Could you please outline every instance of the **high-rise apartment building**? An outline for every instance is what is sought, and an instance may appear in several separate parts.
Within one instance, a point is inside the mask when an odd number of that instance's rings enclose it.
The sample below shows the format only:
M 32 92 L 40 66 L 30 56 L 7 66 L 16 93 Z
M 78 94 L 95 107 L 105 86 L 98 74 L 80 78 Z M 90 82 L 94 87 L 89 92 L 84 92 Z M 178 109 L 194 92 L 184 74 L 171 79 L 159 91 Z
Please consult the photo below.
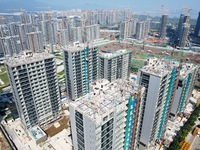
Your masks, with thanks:
M 137 119 L 138 111 L 134 108 L 139 108 L 137 104 L 141 101 L 144 88 L 138 87 L 132 84 L 128 81 L 121 79 L 111 83 L 104 79 L 102 79 L 94 83 L 91 87 L 91 92 L 83 97 L 80 98 L 70 104 L 70 118 L 71 122 L 73 143 L 74 149 L 91 150 L 119 150 L 123 149 L 127 150 L 134 147 L 136 133 L 135 133 L 137 126 Z
M 189 99 L 192 94 L 192 90 L 193 90 L 197 74 L 198 70 L 198 66 L 193 64 L 184 63 L 183 65 L 182 63 L 182 67 L 180 71 L 179 79 L 175 95 L 170 115 L 173 117 L 175 117 L 178 113 L 182 113 L 183 112 L 185 107 L 188 102 Z
M 19 54 L 22 50 L 22 49 L 20 41 L 19 36 L 8 36 L 6 37 L 0 38 L 0 50 L 1 54 L 3 51 L 3 56 L 13 56 L 15 54 Z
M 57 44 L 58 40 L 58 37 L 57 24 L 56 20 L 46 20 L 44 21 L 40 21 L 39 24 L 39 31 L 41 31 L 43 36 L 43 39 L 46 45 L 47 44 L 53 45 Z
M 26 34 L 31 32 L 35 32 L 34 28 L 33 28 L 32 24 L 19 24 L 17 27 L 19 38 L 20 36 L 21 46 L 23 50 L 24 50 L 28 49 L 27 40 Z
M 49 54 L 45 52 L 39 53 L 34 53 L 30 51 L 23 51 L 25 52 L 17 57 L 8 57 L 5 62 L 10 83 L 12 87 L 13 93 L 14 98 L 20 119 L 27 129 L 28 128 L 38 125 L 43 126 L 47 124 L 60 117 L 61 113 L 60 99 L 58 86 L 56 72 L 56 64 L 54 58 L 54 56 Z
M 72 41 L 70 34 L 70 32 L 71 34 L 70 29 L 61 29 L 60 32 L 60 44 L 63 48 L 64 47 L 71 45 Z
M 99 52 L 98 47 L 91 45 L 86 46 L 78 44 L 72 47 L 63 47 L 64 58 L 65 74 L 66 82 L 66 86 L 67 92 L 69 99 L 74 100 L 82 96 L 86 95 L 89 91 L 89 84 L 92 83 L 97 80 L 98 76 L 98 58 Z
M 80 27 L 71 27 L 71 35 L 70 35 L 72 38 L 72 42 L 77 42 L 82 43 L 83 40 L 82 37 L 83 39 L 82 34 L 82 28 Z
M 141 104 L 142 107 L 139 114 L 140 122 L 138 122 L 140 127 L 138 133 L 139 133 L 138 138 L 139 149 L 148 149 L 149 146 L 155 143 L 156 140 L 160 140 L 162 138 L 166 123 L 168 119 L 171 107 L 173 100 L 173 96 L 175 92 L 178 79 L 178 72 L 179 63 L 177 62 L 170 61 L 153 58 L 149 60 L 148 64 L 138 71 L 138 78 L 137 82 L 145 87 L 144 98 Z
M 128 19 L 120 24 L 120 36 L 122 39 L 129 38 L 133 37 L 136 33 L 137 28 L 136 25 L 138 21 L 139 20 L 135 19 L 131 18 L 133 19 Z
M 42 37 L 42 33 L 39 31 L 37 32 L 33 32 L 25 34 L 27 35 L 27 43 L 28 49 L 34 52 L 39 52 L 44 50 Z
M 91 42 L 95 40 L 100 38 L 100 25 L 98 24 L 93 24 L 95 25 L 86 26 L 86 40 L 87 42 Z
M 86 19 L 89 25 L 95 24 L 99 24 L 103 26 L 112 25 L 118 24 L 118 23 L 126 21 L 127 18 L 131 18 L 132 16 L 132 11 L 127 9 L 128 10 L 85 10 L 83 13 L 83 18 Z
M 183 27 L 185 23 L 188 23 L 189 25 L 190 17 L 191 16 L 187 15 L 181 14 L 179 20 L 179 22 L 177 32 L 179 37 L 181 37 L 183 31 Z
M 138 23 L 137 21 L 136 31 L 136 35 L 135 36 L 137 40 L 142 40 L 147 36 L 146 33 L 148 34 L 148 29 L 146 27 L 148 26 L 146 24 L 148 23 L 144 21 L 139 21 Z
M 168 15 L 162 15 L 161 21 L 160 32 L 160 39 L 165 39 L 166 35 L 167 24 L 168 20 Z
M 132 37 L 134 33 L 134 31 L 136 27 L 134 23 L 135 21 L 135 19 L 128 19 L 128 20 L 121 23 L 120 26 L 120 35 L 121 39 L 126 39 L 124 38 Z
M 19 35 L 19 24 L 15 22 L 12 22 L 7 25 L 8 30 L 8 34 L 11 36 L 14 36 Z
M 0 38 L 3 37 L 9 36 L 9 30 L 7 25 L 0 25 Z
M 199 13 L 196 25 L 194 33 L 195 36 L 200 36 L 200 11 Z
M 131 63 L 132 51 L 131 50 L 127 50 L 123 49 L 124 50 L 111 51 L 107 51 L 107 50 L 99 52 L 99 78 L 102 79 L 106 79 L 110 81 L 111 82 L 116 80 L 117 79 L 128 79 L 130 74 L 130 67 Z
M 178 45 L 180 46 L 178 47 L 185 47 L 188 41 L 188 37 L 190 26 L 190 24 L 186 23 L 183 24 L 183 25 L 181 34 Z
M 33 14 L 21 13 L 20 16 L 20 23 L 23 24 L 29 24 L 27 23 L 35 24 L 36 23 L 36 19 L 35 14 Z

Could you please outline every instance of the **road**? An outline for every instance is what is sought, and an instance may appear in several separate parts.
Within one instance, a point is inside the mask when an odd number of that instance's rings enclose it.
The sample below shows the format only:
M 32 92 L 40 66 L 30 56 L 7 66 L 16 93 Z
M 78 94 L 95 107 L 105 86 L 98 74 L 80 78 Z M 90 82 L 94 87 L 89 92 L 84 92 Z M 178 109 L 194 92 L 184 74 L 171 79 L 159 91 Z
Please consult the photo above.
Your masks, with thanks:
M 195 137 L 195 140 L 194 138 L 195 141 L 194 140 L 192 147 L 191 145 L 191 150 L 200 150 L 200 137 Z

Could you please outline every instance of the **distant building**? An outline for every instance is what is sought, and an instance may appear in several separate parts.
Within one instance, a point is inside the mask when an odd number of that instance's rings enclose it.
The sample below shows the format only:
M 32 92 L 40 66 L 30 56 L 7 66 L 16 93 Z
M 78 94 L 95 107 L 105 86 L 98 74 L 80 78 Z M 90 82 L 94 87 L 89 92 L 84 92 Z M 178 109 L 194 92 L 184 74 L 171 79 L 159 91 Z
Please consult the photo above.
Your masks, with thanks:
M 171 111 L 171 113 L 170 113 L 172 117 L 175 117 L 178 113 L 182 113 L 183 112 L 185 107 L 188 102 L 193 90 L 196 79 L 197 74 L 198 70 L 198 66 L 193 64 L 189 64 L 185 63 L 187 64 L 182 64 L 182 70 L 181 68 L 180 73 L 177 87 Z
M 190 26 L 188 23 L 184 23 L 182 29 L 181 34 L 178 45 L 180 46 L 178 47 L 185 47 L 188 41 L 188 37 Z
M 114 25 L 119 23 L 122 22 L 126 21 L 127 18 L 131 18 L 132 16 L 132 11 L 128 9 L 124 10 L 119 10 L 115 9 L 117 10 L 87 10 L 83 11 L 83 18 L 87 19 L 88 25 L 96 24 L 100 24 L 101 26 Z
M 145 33 L 146 35 L 146 22 L 144 21 L 139 21 L 138 23 L 137 21 L 136 34 L 136 39 L 138 40 L 142 40 L 146 37 Z
M 168 15 L 162 15 L 161 21 L 160 32 L 160 39 L 165 39 L 166 35 L 167 24 L 168 20 Z
M 33 28 L 32 24 L 19 24 L 17 27 L 18 34 L 20 38 L 21 44 L 21 46 L 23 50 L 27 50 L 28 49 L 27 40 L 26 34 L 31 32 L 35 32 L 34 28 Z
M 5 55 L 9 56 L 13 56 L 15 54 L 19 54 L 22 50 L 22 49 L 20 41 L 19 36 L 8 36 L 6 37 L 0 38 L 0 53 L 1 53 L 0 55 L 7 56 Z
M 196 25 L 194 35 L 196 36 L 200 36 L 200 11 L 199 14 Z
M 40 21 L 39 24 L 39 31 L 41 31 L 43 36 L 43 39 L 45 44 L 56 45 L 58 42 L 58 36 L 57 25 L 58 25 L 56 20 L 47 20 L 43 21 Z
M 190 17 L 190 16 L 182 14 L 181 14 L 179 19 L 178 30 L 177 28 L 178 36 L 181 37 L 183 31 L 183 27 L 185 23 L 188 23 L 189 25 Z
M 138 78 L 137 83 L 145 87 L 144 98 L 142 102 L 141 103 L 142 107 L 139 114 L 140 114 L 139 118 L 141 119 L 138 131 L 139 135 L 138 136 L 138 143 L 139 149 L 148 149 L 149 146 L 157 140 L 160 140 L 163 136 L 170 111 L 173 100 L 173 96 L 175 92 L 178 78 L 178 71 L 179 63 L 171 61 L 165 60 L 161 60 L 156 58 L 153 58 L 149 59 L 148 64 L 142 68 L 138 71 Z
M 95 25 L 86 26 L 86 40 L 87 42 L 91 42 L 95 40 L 100 39 L 100 25 L 99 24 L 95 24 Z
M 57 80 L 56 71 L 56 66 L 54 56 L 49 54 L 45 52 L 39 53 L 34 53 L 30 51 L 23 51 L 25 52 L 17 57 L 11 57 L 7 58 L 5 62 L 7 70 L 10 83 L 12 87 L 13 92 L 13 96 L 15 101 L 19 116 L 23 124 L 28 128 L 38 125 L 40 126 L 44 126 L 59 118 L 61 114 L 60 98 Z
M 34 52 L 39 52 L 44 51 L 42 36 L 42 34 L 39 30 L 38 32 L 33 32 L 25 34 L 27 35 L 27 41 L 28 49 Z
M 7 25 L 0 25 L 0 38 L 4 37 L 9 36 L 9 30 Z
M 14 36 L 19 35 L 19 23 L 13 22 L 11 24 L 10 22 L 7 26 L 8 30 L 8 34 L 11 36 Z
M 136 23 L 135 24 L 136 20 L 134 19 L 128 19 L 128 20 L 121 23 L 120 26 L 120 35 L 121 39 L 125 39 L 129 37 L 131 37 L 135 34 L 133 33 L 137 31 L 135 31 L 136 29 L 136 25 L 135 27 Z
M 71 34 L 70 29 L 61 29 L 60 32 L 60 44 L 63 48 L 64 47 L 71 45 L 72 41 L 70 34 L 70 32 Z
M 123 49 L 125 50 L 111 51 L 101 51 L 99 54 L 99 78 L 102 79 L 104 79 L 103 78 L 108 80 L 111 82 L 115 81 L 117 79 L 128 79 L 130 74 L 130 69 L 132 52 L 131 50 L 127 50 Z
M 71 35 L 70 35 L 72 38 L 72 43 L 75 42 L 83 43 L 81 42 L 83 41 L 82 37 L 83 39 L 82 34 L 82 28 L 80 27 L 71 27 Z
M 78 44 L 78 45 L 67 47 L 62 47 L 64 55 L 65 76 L 66 80 L 66 86 L 67 92 L 69 99 L 74 100 L 89 93 L 89 84 L 92 83 L 98 79 L 98 59 L 99 51 L 98 47 L 96 47 L 92 45 L 87 46 Z
M 36 19 L 34 14 L 21 13 L 20 16 L 20 23 L 23 24 L 29 24 L 27 23 L 35 24 L 36 23 Z
M 131 149 L 135 149 L 135 139 L 137 136 L 136 129 L 141 127 L 137 124 L 140 105 L 138 105 L 142 100 L 142 96 L 145 89 L 128 81 L 121 79 L 111 83 L 104 79 L 96 82 L 91 86 L 91 92 L 84 96 L 71 103 L 69 107 L 70 111 L 70 119 L 71 123 L 72 137 L 74 149 L 103 150 Z

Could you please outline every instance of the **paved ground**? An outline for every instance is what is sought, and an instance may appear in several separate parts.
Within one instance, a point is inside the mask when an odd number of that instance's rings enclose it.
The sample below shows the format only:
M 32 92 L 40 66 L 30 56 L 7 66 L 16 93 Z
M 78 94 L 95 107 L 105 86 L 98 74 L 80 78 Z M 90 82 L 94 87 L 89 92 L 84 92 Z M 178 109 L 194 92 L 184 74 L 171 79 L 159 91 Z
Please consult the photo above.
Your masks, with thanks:
M 193 140 L 195 140 L 192 146 L 191 145 L 191 150 L 200 150 L 200 137 L 195 137 L 195 139 Z

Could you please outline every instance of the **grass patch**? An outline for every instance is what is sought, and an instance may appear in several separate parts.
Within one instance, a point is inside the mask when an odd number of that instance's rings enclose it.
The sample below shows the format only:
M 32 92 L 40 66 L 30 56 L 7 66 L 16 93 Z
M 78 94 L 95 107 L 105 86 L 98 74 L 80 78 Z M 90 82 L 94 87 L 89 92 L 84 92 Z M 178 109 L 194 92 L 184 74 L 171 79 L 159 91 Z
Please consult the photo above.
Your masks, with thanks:
M 6 68 L 4 67 L 0 67 L 0 68 L 2 72 L 0 72 L 0 74 L 5 72 L 6 70 Z
M 2 89 L 9 86 L 9 80 L 6 72 L 1 74 L 0 73 L 0 78 L 4 83 L 4 85 L 0 86 L 0 93 L 4 92 L 2 90 Z
M 54 56 L 58 59 L 63 60 L 63 57 L 61 56 Z
M 200 88 L 200 86 L 195 85 L 194 88 L 194 89 L 199 90 Z
M 5 119 L 6 120 L 13 118 L 13 115 L 12 114 L 8 114 Z
M 60 77 L 62 78 L 58 78 L 58 81 L 64 80 L 64 77 Z
M 60 75 L 58 76 L 63 76 L 64 74 L 64 70 L 62 71 L 56 74 Z

